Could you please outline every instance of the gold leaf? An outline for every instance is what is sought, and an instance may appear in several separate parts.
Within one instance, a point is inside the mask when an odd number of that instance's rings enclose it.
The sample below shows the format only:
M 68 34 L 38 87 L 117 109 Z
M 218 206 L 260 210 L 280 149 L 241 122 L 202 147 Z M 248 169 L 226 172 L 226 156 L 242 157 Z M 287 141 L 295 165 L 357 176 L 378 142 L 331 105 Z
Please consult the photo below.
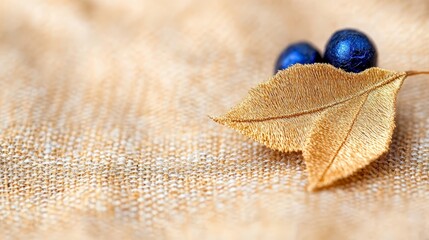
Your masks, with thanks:
M 314 64 L 310 65 L 295 65 L 285 70 L 280 72 L 267 82 L 261 84 L 250 91 L 246 99 L 223 116 L 212 119 L 217 122 L 228 126 L 255 140 L 260 142 L 273 149 L 285 152 L 296 151 L 302 151 L 309 174 L 309 189 L 313 190 L 328 185 L 341 178 L 348 176 L 377 158 L 388 150 L 394 128 L 395 104 L 397 93 L 407 75 L 421 74 L 416 72 L 395 72 L 377 68 L 372 68 L 358 74 L 345 72 L 327 64 Z

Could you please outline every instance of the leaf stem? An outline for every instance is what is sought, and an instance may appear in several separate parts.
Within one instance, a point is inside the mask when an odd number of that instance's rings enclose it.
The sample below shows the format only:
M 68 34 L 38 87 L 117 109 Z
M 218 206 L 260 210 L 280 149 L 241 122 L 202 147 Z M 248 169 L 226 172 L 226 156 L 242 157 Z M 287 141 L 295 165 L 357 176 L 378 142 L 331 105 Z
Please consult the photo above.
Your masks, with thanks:
M 407 71 L 405 72 L 407 76 L 422 75 L 429 75 L 429 71 L 417 71 L 409 70 L 411 71 Z

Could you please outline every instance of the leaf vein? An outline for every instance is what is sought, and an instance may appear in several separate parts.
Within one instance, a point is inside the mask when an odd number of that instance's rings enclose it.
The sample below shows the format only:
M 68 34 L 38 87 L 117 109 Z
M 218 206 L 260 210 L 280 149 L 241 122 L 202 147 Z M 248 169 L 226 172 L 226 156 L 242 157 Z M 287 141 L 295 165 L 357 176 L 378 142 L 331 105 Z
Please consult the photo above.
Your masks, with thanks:
M 343 147 L 347 141 L 350 136 L 355 124 L 356 124 L 358 117 L 360 114 L 363 108 L 363 107 L 367 101 L 368 100 L 369 94 L 367 94 L 364 100 L 360 106 L 356 114 L 353 119 L 352 123 L 344 139 L 337 150 L 327 166 L 321 175 L 318 181 L 316 182 L 321 182 L 328 171 L 334 162 L 340 151 Z
M 228 119 L 228 121 L 235 122 L 260 122 L 281 119 L 287 119 L 301 116 L 314 113 L 319 112 L 331 107 L 344 103 L 353 99 L 364 95 L 371 92 L 392 82 L 396 80 L 401 77 L 405 76 L 407 74 L 401 73 L 400 74 L 396 74 L 390 77 L 386 78 L 386 81 L 381 82 L 381 83 L 370 88 L 350 97 L 345 99 L 341 101 L 335 102 L 321 107 L 308 110 L 292 114 L 279 116 L 262 118 L 250 119 Z

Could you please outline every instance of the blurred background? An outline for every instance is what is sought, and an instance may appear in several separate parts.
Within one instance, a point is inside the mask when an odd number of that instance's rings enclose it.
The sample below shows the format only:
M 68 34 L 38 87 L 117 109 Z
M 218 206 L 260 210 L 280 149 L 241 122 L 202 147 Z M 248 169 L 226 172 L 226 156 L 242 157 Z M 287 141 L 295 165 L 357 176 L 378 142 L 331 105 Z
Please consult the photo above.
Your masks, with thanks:
M 201 239 L 348 239 L 370 237 L 378 239 L 427 239 L 429 235 L 429 157 L 429 108 L 428 77 L 421 76 L 406 81 L 398 98 L 397 127 L 390 152 L 384 157 L 336 186 L 317 193 L 306 193 L 307 176 L 301 155 L 275 152 L 211 121 L 207 116 L 223 113 L 242 99 L 251 87 L 270 78 L 278 55 L 289 43 L 304 40 L 312 42 L 322 51 L 330 35 L 336 30 L 347 27 L 360 29 L 372 38 L 378 49 L 380 67 L 399 71 L 429 69 L 429 2 L 424 0 L 298 1 L 218 0 L 214 1 L 168 0 L 147 1 L 129 0 L 1 0 L 0 8 L 0 238 L 63 239 Z

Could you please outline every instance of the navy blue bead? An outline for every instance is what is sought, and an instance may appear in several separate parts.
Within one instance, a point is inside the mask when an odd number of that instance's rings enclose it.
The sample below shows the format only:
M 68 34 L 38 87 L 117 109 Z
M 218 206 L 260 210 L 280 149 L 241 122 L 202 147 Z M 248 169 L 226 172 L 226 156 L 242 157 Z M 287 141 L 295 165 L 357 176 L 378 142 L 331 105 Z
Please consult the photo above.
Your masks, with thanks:
M 327 44 L 324 56 L 324 60 L 336 67 L 349 72 L 353 72 L 357 73 L 369 68 L 377 65 L 377 52 L 374 44 L 365 34 L 359 31 L 351 29 L 344 29 L 334 33 Z
M 310 64 L 323 61 L 321 55 L 315 47 L 310 44 L 306 42 L 300 42 L 293 44 L 289 45 L 280 55 L 276 63 L 275 69 L 275 73 L 280 70 L 286 69 L 292 65 L 299 63 L 302 64 Z

